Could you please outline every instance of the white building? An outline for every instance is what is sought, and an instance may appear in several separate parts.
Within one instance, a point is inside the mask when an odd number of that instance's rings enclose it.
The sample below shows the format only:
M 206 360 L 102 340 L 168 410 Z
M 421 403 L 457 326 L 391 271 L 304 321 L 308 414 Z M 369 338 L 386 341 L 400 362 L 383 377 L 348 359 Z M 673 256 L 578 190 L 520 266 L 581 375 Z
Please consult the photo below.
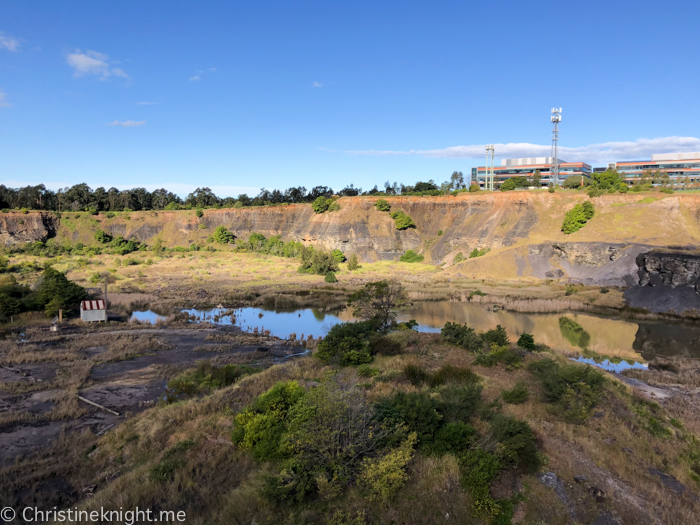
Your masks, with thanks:
M 105 321 L 107 320 L 106 309 L 106 302 L 101 299 L 99 300 L 92 300 L 82 301 L 80 305 L 80 312 L 81 320 L 86 322 Z

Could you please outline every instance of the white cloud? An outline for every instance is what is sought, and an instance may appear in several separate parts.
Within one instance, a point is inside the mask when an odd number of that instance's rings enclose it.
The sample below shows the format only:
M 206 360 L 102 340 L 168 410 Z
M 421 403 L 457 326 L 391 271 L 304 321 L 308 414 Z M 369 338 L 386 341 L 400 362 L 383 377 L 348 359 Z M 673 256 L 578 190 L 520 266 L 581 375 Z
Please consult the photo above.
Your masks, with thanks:
M 191 81 L 198 81 L 202 78 L 200 76 L 196 75 L 197 76 L 193 76 L 188 79 Z
M 8 102 L 6 100 L 6 93 L 0 92 L 0 108 L 7 107 L 11 107 L 12 105 Z
M 315 81 L 312 83 L 312 87 L 315 88 L 319 88 L 325 86 L 322 83 Z
M 157 103 L 158 102 L 140 101 L 135 104 L 143 106 L 153 105 L 156 105 Z
M 677 137 L 673 136 L 650 139 L 639 139 L 632 141 L 599 143 L 580 147 L 559 146 L 559 157 L 570 162 L 602 163 L 620 160 L 640 160 L 649 159 L 653 153 L 671 153 L 689 151 L 700 151 L 700 138 L 690 137 Z M 485 145 L 467 145 L 428 150 L 410 150 L 406 151 L 378 150 L 346 151 L 345 153 L 370 156 L 413 155 L 433 158 L 476 158 L 480 159 L 485 156 Z M 547 156 L 551 155 L 551 145 L 542 145 L 526 143 L 494 144 L 496 156 L 500 158 L 515 158 L 524 157 Z
M 0 32 L 0 47 L 12 52 L 17 52 L 20 46 L 19 40 L 9 35 L 7 35 L 3 32 Z
M 113 76 L 128 78 L 128 75 L 121 69 L 113 66 L 118 62 L 109 61 L 109 56 L 92 50 L 88 50 L 84 53 L 77 49 L 74 53 L 68 54 L 66 58 L 68 65 L 74 68 L 74 76 L 79 77 L 87 75 L 96 75 L 103 79 Z
M 115 121 L 105 124 L 109 126 L 134 127 L 137 127 L 142 126 L 146 124 L 146 121 L 134 121 L 130 120 L 122 121 L 115 120 Z
M 217 68 L 213 67 L 209 68 L 209 71 L 214 72 L 218 71 L 217 70 Z

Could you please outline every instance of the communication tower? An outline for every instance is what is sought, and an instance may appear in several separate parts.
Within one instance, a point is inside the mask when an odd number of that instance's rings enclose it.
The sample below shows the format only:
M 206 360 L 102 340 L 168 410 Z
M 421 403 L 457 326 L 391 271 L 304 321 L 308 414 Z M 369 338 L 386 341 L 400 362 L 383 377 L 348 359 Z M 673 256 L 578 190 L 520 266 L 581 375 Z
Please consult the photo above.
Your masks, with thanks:
M 551 181 L 555 186 L 559 185 L 559 170 L 558 147 L 559 130 L 558 126 L 562 118 L 561 116 L 562 108 L 552 108 L 551 113 L 551 122 L 553 123 L 552 142 L 550 177 Z
M 487 190 L 494 191 L 494 160 L 495 150 L 494 145 L 486 145 L 486 177 L 485 181 Z

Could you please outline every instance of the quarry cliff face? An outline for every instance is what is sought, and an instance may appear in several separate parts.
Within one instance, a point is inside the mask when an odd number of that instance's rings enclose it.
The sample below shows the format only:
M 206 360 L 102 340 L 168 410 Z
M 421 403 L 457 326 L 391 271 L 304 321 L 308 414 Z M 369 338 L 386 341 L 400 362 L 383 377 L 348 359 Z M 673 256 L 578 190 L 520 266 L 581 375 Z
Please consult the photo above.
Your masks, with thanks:
M 5 246 L 9 246 L 26 243 L 26 242 L 45 241 L 56 235 L 56 221 L 52 213 L 31 212 L 26 214 L 18 212 L 11 212 L 7 213 L 0 213 L 0 240 Z
M 434 197 L 386 197 L 393 211 L 402 210 L 414 219 L 416 228 L 398 231 L 389 213 L 375 210 L 373 197 L 340 198 L 340 211 L 315 214 L 309 204 L 247 208 L 207 209 L 199 219 L 193 211 L 152 211 L 91 215 L 84 213 L 64 213 L 60 219 L 49 213 L 0 213 L 0 238 L 7 245 L 56 237 L 58 242 L 93 244 L 95 231 L 99 229 L 152 245 L 159 239 L 166 246 L 187 246 L 193 243 L 204 243 L 218 226 L 224 226 L 238 238 L 247 239 L 251 232 L 298 241 L 327 249 L 340 249 L 347 254 L 356 253 L 362 261 L 395 260 L 408 249 L 420 251 L 430 263 L 440 265 L 450 273 L 473 277 L 556 279 L 587 283 L 632 286 L 639 284 L 638 256 L 655 248 L 688 247 L 688 252 L 700 243 L 700 195 L 628 194 L 605 195 L 594 199 L 595 215 L 584 228 L 568 236 L 560 231 L 565 212 L 589 197 L 579 192 L 548 192 L 514 191 Z M 470 260 L 468 254 L 475 248 L 491 250 L 486 256 Z M 454 264 L 455 257 L 461 253 L 463 262 Z

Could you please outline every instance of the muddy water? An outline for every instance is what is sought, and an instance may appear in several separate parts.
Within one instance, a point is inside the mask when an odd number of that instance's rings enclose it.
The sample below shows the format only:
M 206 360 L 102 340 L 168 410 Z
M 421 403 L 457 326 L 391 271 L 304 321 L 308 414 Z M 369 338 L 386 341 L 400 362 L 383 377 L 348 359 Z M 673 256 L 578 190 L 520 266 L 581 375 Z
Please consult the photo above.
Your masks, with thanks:
M 551 348 L 580 354 L 583 359 L 594 360 L 597 364 L 616 371 L 653 358 L 657 355 L 681 355 L 700 358 L 700 326 L 691 324 L 674 324 L 655 322 L 636 322 L 622 319 L 604 318 L 586 314 L 529 314 L 503 311 L 491 312 L 482 307 L 466 303 L 442 301 L 438 302 L 417 302 L 410 308 L 399 312 L 398 321 L 416 319 L 419 331 L 436 332 L 448 321 L 467 324 L 479 331 L 486 331 L 499 324 L 506 328 L 514 342 L 523 333 L 533 334 L 537 342 L 545 344 Z M 269 311 L 258 308 L 215 309 L 185 311 L 194 321 L 239 326 L 245 330 L 269 330 L 272 335 L 285 338 L 292 334 L 318 337 L 325 335 L 335 323 L 354 320 L 349 310 L 331 313 L 325 313 L 314 309 Z M 151 312 L 134 312 L 134 317 L 149 322 L 156 322 L 159 316 Z

